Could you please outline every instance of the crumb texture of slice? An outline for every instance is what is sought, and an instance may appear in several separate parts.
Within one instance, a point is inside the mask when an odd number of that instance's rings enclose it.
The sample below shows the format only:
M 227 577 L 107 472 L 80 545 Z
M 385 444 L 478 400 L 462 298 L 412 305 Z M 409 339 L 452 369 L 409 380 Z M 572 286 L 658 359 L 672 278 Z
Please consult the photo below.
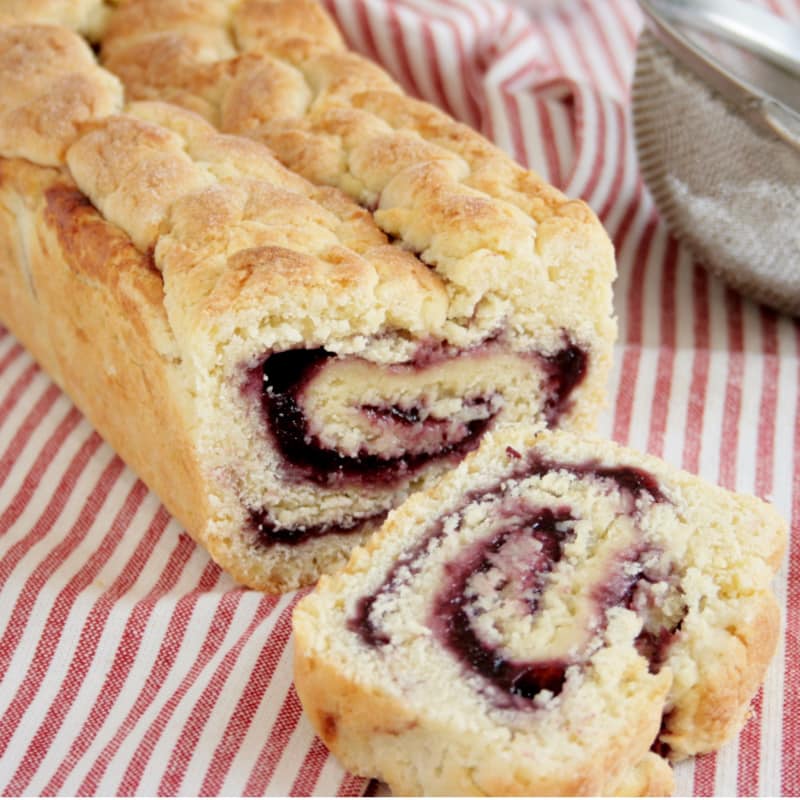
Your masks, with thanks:
M 314 592 L 300 602 L 294 614 L 296 683 L 304 708 L 321 737 L 350 771 L 386 780 L 396 794 L 660 795 L 672 791 L 671 761 L 716 749 L 740 729 L 775 648 L 779 629 L 778 604 L 769 586 L 785 547 L 786 525 L 770 506 L 755 498 L 735 495 L 649 457 L 607 442 L 515 425 L 486 435 L 481 446 L 435 486 L 408 499 L 339 574 L 323 577 Z

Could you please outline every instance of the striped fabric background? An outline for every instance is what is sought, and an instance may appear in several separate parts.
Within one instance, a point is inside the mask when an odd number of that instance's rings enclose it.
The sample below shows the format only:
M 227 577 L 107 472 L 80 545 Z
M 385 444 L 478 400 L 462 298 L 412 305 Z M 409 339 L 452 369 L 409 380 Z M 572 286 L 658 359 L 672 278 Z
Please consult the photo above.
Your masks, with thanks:
M 290 678 L 290 616 L 296 597 L 267 597 L 238 587 L 209 562 L 8 333 L 0 334 L 0 791 L 7 794 L 360 794 L 368 784 L 343 773 L 305 723 Z M 584 196 L 596 210 L 616 242 L 620 272 L 615 294 L 621 335 L 601 433 L 662 456 L 725 486 L 771 498 L 792 522 L 794 541 L 776 587 L 786 610 L 780 649 L 742 736 L 719 753 L 678 769 L 678 792 L 683 795 L 798 795 L 800 785 L 800 326 L 737 297 L 695 264 L 660 223 L 637 173 L 626 102 L 640 17 L 633 0 L 523 0 L 513 5 L 493 0 L 325 0 L 354 47 L 383 63 L 410 90 L 473 125 L 570 194 Z M 771 9 L 800 22 L 800 0 L 768 0 Z

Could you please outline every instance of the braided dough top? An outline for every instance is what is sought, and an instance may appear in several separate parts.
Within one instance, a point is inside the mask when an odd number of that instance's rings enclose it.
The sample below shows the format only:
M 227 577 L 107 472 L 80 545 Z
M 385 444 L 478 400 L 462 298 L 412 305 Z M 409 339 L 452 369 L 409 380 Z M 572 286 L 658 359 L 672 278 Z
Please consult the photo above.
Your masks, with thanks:
M 407 252 L 390 244 L 366 211 L 354 205 L 335 189 L 314 186 L 280 165 L 262 145 L 246 139 L 220 134 L 198 115 L 156 102 L 132 104 L 125 114 L 102 119 L 70 148 L 67 158 L 72 175 L 104 216 L 126 230 L 141 250 L 154 250 L 155 262 L 164 275 L 171 320 L 191 338 L 197 331 L 197 321 L 207 321 L 218 332 L 224 321 L 241 322 L 239 314 L 259 316 L 263 328 L 275 326 L 278 317 L 288 321 L 314 301 L 331 306 L 346 302 L 350 311 L 333 315 L 344 325 L 363 332 L 385 324 L 416 332 L 438 330 L 446 320 L 447 298 L 443 280 Z
M 102 40 L 102 62 L 123 80 L 132 99 L 167 100 L 198 112 L 220 129 L 264 142 L 282 163 L 315 184 L 339 188 L 372 214 L 376 225 L 446 280 L 450 318 L 486 330 L 508 324 L 517 325 L 514 297 L 533 311 L 532 325 L 574 331 L 585 342 L 612 341 L 615 329 L 610 317 L 614 251 L 595 216 L 583 202 L 571 201 L 471 129 L 428 104 L 408 97 L 382 68 L 346 48 L 331 19 L 315 1 L 295 0 L 140 0 L 122 5 L 112 14 Z
M 380 187 L 403 166 L 431 160 L 458 160 L 461 164 L 459 180 L 496 198 L 509 201 L 538 220 L 557 212 L 591 222 L 592 214 L 582 203 L 563 208 L 566 198 L 531 172 L 524 169 L 477 133 L 429 105 L 406 96 L 384 70 L 363 57 L 346 49 L 331 19 L 314 0 L 249 0 L 221 3 L 210 0 L 141 0 L 123 5 L 111 17 L 102 39 L 104 64 L 122 78 L 133 99 L 166 99 L 193 108 L 223 130 L 262 137 L 286 164 L 316 182 L 337 184 L 366 204 L 373 204 Z
M 42 165 L 55 166 L 63 163 L 65 150 L 76 137 L 81 125 L 87 121 L 114 113 L 122 107 L 123 91 L 118 79 L 96 65 L 92 51 L 84 41 L 67 29 L 48 25 L 8 25 L 0 21 L 0 74 L 3 80 L 0 95 L 0 154 L 8 158 L 21 157 Z

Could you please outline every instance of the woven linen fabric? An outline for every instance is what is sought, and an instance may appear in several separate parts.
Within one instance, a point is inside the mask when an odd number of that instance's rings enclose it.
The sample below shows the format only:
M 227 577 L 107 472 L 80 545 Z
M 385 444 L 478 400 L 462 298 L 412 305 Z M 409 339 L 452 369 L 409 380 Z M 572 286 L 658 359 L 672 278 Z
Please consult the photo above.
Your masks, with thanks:
M 367 789 L 367 781 L 345 774 L 305 722 L 291 680 L 290 616 L 298 595 L 272 597 L 238 587 L 207 559 L 9 334 L 0 336 L 0 792 L 8 794 L 129 795 L 357 795 Z M 792 544 L 776 588 L 785 612 L 780 647 L 745 729 L 723 751 L 678 766 L 679 795 L 798 795 L 800 783 L 800 324 L 743 299 L 705 272 L 670 235 L 640 180 L 630 128 L 628 96 L 641 17 L 633 0 L 526 0 L 513 4 L 490 0 L 325 0 L 352 45 L 383 64 L 410 90 L 474 126 L 571 195 L 581 195 L 595 208 L 616 243 L 620 275 L 615 289 L 620 335 L 601 434 L 652 452 L 724 486 L 770 498 L 792 523 Z M 800 22 L 800 0 L 770 0 L 772 10 Z

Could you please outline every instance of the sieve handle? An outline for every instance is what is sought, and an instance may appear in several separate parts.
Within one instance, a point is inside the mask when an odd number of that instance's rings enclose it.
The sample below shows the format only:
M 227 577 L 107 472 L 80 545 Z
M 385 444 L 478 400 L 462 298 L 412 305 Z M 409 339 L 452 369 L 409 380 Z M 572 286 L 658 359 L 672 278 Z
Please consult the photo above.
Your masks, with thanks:
M 667 20 L 682 22 L 725 38 L 754 52 L 800 78 L 800 30 L 773 14 L 757 6 L 738 0 L 648 0 L 641 5 L 650 6 L 652 11 Z
M 763 118 L 775 134 L 789 144 L 800 150 L 800 118 L 796 115 L 791 113 L 782 105 L 772 100 L 767 100 L 762 104 L 761 113 Z

